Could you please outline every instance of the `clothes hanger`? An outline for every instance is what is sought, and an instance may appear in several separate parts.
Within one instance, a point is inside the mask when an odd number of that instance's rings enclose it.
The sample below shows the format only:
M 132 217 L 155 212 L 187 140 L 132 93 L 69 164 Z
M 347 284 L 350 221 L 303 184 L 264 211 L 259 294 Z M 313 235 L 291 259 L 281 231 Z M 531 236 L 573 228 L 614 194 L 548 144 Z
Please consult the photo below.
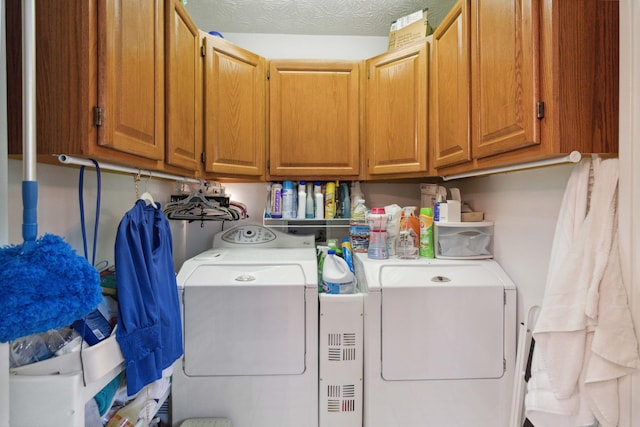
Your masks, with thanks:
M 150 205 L 157 209 L 159 207 L 158 205 L 154 200 L 153 196 L 147 191 L 146 191 L 138 197 L 140 198 L 138 199 L 145 201 L 147 205 Z M 140 169 L 135 177 L 136 193 L 137 195 L 139 191 L 139 185 L 141 173 Z M 149 174 L 149 179 L 148 177 L 147 183 L 149 182 L 151 178 L 151 174 Z M 146 182 L 145 184 L 145 191 L 146 189 Z

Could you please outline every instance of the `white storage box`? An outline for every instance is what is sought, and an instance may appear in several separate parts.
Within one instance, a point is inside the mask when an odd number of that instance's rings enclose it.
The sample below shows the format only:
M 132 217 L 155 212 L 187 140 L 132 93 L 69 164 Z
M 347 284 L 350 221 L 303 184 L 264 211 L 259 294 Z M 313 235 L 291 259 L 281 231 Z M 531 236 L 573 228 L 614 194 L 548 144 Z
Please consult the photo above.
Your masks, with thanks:
M 436 258 L 449 259 L 484 259 L 493 257 L 493 230 L 494 226 L 493 222 L 487 221 L 481 222 L 435 222 L 435 232 L 434 237 Z

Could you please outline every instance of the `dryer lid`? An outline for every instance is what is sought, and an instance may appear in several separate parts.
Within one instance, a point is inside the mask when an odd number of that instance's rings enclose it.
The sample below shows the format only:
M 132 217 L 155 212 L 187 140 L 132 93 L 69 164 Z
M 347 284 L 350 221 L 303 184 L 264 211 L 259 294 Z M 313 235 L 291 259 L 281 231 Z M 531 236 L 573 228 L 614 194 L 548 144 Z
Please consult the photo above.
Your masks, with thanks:
M 446 265 L 437 264 L 409 265 L 385 265 L 380 268 L 379 277 L 379 283 L 382 288 L 409 288 L 429 286 L 440 287 L 444 286 L 465 287 L 488 286 L 494 286 L 505 287 L 496 274 L 485 267 L 486 264 L 480 263 L 474 264 Z

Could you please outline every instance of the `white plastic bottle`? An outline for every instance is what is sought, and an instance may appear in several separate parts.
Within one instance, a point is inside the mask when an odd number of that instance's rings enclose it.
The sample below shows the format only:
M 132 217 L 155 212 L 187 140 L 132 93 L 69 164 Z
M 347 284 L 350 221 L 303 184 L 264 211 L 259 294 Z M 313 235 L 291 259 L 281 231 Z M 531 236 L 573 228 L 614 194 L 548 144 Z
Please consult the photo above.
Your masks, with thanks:
M 313 187 L 313 183 L 309 182 L 306 186 L 307 186 L 306 191 L 306 198 L 305 219 L 313 219 L 315 216 L 314 200 Z
M 354 292 L 354 276 L 345 260 L 335 254 L 335 249 L 329 249 L 323 265 L 322 274 L 322 283 L 323 291 L 330 294 L 349 294 Z
M 360 188 L 360 182 L 358 181 L 354 181 L 353 183 L 352 181 L 351 200 L 351 210 L 350 215 L 353 219 L 354 215 L 354 210 L 358 204 L 358 201 L 361 200 L 364 205 L 364 196 Z
M 298 187 L 297 210 L 297 219 L 304 219 L 306 214 L 306 188 L 305 181 L 300 181 Z
M 324 219 L 324 204 L 325 202 L 320 181 L 316 181 L 314 187 L 315 211 L 315 219 Z
M 294 186 L 292 181 L 283 181 L 282 186 L 282 218 L 286 219 L 290 219 L 295 218 L 297 213 L 295 209 L 294 198 Z
M 271 187 L 271 217 L 276 219 L 282 218 L 282 185 L 278 183 L 274 183 Z

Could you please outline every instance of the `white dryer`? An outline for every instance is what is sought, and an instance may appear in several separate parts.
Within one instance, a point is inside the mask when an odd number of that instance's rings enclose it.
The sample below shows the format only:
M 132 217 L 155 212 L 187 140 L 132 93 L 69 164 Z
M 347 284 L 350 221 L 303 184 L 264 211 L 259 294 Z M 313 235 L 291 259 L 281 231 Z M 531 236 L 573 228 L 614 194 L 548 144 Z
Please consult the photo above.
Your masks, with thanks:
M 183 311 L 184 356 L 174 364 L 172 391 L 172 420 L 175 427 L 188 418 L 209 417 L 222 417 L 230 419 L 234 427 L 310 427 L 318 425 L 318 280 L 314 236 L 294 236 L 256 225 L 245 225 L 215 234 L 212 248 L 184 263 L 177 276 Z
M 425 259 L 411 260 L 391 259 L 382 261 L 368 259 L 366 254 L 355 254 L 356 275 L 364 293 L 364 427 L 508 427 L 515 362 L 516 338 L 516 287 L 494 260 L 457 260 Z

